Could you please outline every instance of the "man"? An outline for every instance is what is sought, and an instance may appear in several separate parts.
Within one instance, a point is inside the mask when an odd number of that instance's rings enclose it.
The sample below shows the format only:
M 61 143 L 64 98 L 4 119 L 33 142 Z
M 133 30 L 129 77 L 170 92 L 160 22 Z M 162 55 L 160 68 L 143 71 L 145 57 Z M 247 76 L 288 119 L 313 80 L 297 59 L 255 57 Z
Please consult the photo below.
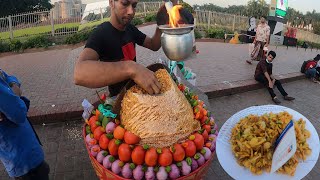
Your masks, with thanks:
M 275 79 L 272 74 L 273 63 L 272 65 L 272 63 L 275 57 L 276 57 L 276 53 L 274 51 L 270 51 L 268 54 L 267 59 L 259 62 L 256 68 L 254 78 L 255 76 L 255 80 L 261 83 L 265 86 L 266 86 L 271 96 L 273 101 L 277 104 L 280 104 L 281 102 L 277 97 L 273 90 L 274 85 L 276 85 L 278 89 L 283 96 L 285 100 L 291 101 L 295 99 L 295 98 L 289 96 L 283 88 L 280 81 Z
M 314 59 L 307 62 L 304 70 L 306 77 L 310 79 L 310 80 L 315 83 L 319 82 L 317 80 L 317 70 L 320 66 L 319 59 L 320 61 L 320 55 L 318 54 Z
M 74 76 L 75 84 L 91 88 L 97 88 L 109 86 L 110 97 L 118 95 L 121 90 L 129 79 L 131 79 L 150 94 L 159 94 L 161 86 L 154 74 L 154 73 L 136 62 L 136 56 L 135 45 L 137 44 L 154 51 L 160 50 L 161 44 L 161 32 L 157 27 L 152 38 L 148 37 L 131 24 L 130 23 L 134 17 L 138 0 L 109 0 L 109 4 L 111 8 L 111 15 L 110 22 L 105 22 L 97 27 L 88 40 L 75 66 Z
M 246 62 L 250 64 L 252 64 L 252 61 L 255 60 L 259 61 L 264 60 L 264 47 L 268 47 L 269 43 L 270 35 L 270 28 L 266 22 L 266 17 L 264 16 L 262 16 L 260 20 L 260 23 L 257 28 L 256 33 L 255 39 L 253 43 L 255 46 L 253 51 L 251 54 L 251 60 L 247 60 Z
M 134 17 L 138 0 L 109 0 L 109 4 L 111 9 L 111 15 L 110 22 L 105 22 L 98 26 L 91 35 L 86 44 L 84 49 L 81 53 L 76 64 L 74 72 L 74 78 L 75 84 L 91 88 L 97 88 L 109 86 L 110 97 L 117 96 L 130 78 L 150 94 L 159 94 L 161 86 L 154 74 L 154 73 L 136 62 L 136 56 L 135 45 L 137 44 L 154 51 L 160 50 L 161 44 L 161 31 L 157 27 L 152 38 L 148 37 L 131 24 L 130 23 L 133 18 Z M 167 13 L 166 11 L 161 13 Z M 162 15 L 158 13 L 158 16 Z
M 19 180 L 48 180 L 49 167 L 44 160 L 44 154 L 39 141 L 31 125 L 27 119 L 27 112 L 28 100 L 21 96 L 20 84 L 17 78 L 8 75 L 0 69 L 0 159 L 4 165 L 9 176 Z

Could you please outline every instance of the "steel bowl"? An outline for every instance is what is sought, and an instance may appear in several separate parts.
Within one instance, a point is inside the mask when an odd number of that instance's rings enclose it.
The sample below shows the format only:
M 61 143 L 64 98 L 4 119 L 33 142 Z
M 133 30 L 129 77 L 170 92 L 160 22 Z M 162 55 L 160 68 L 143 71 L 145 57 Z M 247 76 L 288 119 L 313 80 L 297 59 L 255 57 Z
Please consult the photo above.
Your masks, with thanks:
M 165 54 L 170 60 L 177 61 L 183 61 L 191 55 L 193 46 L 193 40 L 192 31 L 193 25 L 184 25 L 180 27 L 174 28 L 172 28 L 167 25 L 162 25 L 164 26 L 159 26 L 159 28 L 162 32 L 161 38 L 161 42 L 162 48 Z

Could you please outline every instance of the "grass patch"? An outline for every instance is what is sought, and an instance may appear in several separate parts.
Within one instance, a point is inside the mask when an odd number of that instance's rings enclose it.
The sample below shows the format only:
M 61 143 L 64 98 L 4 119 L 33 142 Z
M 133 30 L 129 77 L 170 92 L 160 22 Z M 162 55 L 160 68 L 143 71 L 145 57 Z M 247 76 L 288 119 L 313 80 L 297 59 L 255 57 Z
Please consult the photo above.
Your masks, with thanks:
M 97 26 L 104 22 L 106 22 L 110 20 L 110 18 L 104 18 L 104 19 L 96 21 L 90 21 L 84 24 L 79 25 L 79 27 L 78 31 L 83 30 L 81 29 L 89 28 L 95 26 Z
M 35 35 L 46 34 L 51 33 L 52 29 L 52 26 L 50 25 L 46 25 L 48 26 L 41 26 L 28 28 L 16 30 L 13 31 L 13 34 L 14 38 L 18 37 Z M 79 25 L 79 23 L 69 23 L 65 24 L 58 24 L 54 25 L 54 28 L 55 30 L 63 28 L 69 28 L 78 27 Z M 10 37 L 10 32 L 1 32 L 0 35 L 0 39 L 9 39 Z

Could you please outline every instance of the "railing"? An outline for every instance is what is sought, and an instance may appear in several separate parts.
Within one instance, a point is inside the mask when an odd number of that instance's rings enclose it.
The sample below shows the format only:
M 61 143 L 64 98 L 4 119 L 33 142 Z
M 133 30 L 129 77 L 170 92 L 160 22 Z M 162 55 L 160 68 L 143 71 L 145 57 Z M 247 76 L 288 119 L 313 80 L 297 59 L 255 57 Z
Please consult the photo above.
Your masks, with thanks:
M 87 26 L 95 25 L 107 20 L 110 16 L 110 8 L 98 8 L 96 9 L 82 12 L 82 9 L 71 9 L 67 12 L 65 12 L 62 16 L 58 9 L 53 9 L 49 11 L 40 11 L 17 14 L 8 16 L 9 17 L 0 18 L 0 39 L 11 39 L 31 36 L 38 35 L 43 35 L 56 36 L 75 33 L 80 29 Z M 136 17 L 142 18 L 150 14 L 153 14 L 157 12 L 161 5 L 161 2 L 142 2 L 138 4 L 136 10 Z
M 214 12 L 210 11 L 196 11 L 197 30 L 201 31 L 205 31 L 213 27 L 218 28 L 227 29 L 231 31 L 237 31 L 246 30 L 248 27 L 248 17 L 235 15 L 223 13 Z

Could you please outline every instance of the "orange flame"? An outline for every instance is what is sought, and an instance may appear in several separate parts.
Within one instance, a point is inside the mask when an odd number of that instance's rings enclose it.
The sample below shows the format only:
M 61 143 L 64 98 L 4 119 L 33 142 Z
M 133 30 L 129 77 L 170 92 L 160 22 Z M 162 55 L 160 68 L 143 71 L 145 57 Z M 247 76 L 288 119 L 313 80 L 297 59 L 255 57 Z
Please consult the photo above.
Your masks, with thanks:
M 179 24 L 178 23 L 181 18 L 179 10 L 182 8 L 182 5 L 175 5 L 169 12 L 168 10 L 169 19 L 169 23 L 170 27 L 179 27 Z

